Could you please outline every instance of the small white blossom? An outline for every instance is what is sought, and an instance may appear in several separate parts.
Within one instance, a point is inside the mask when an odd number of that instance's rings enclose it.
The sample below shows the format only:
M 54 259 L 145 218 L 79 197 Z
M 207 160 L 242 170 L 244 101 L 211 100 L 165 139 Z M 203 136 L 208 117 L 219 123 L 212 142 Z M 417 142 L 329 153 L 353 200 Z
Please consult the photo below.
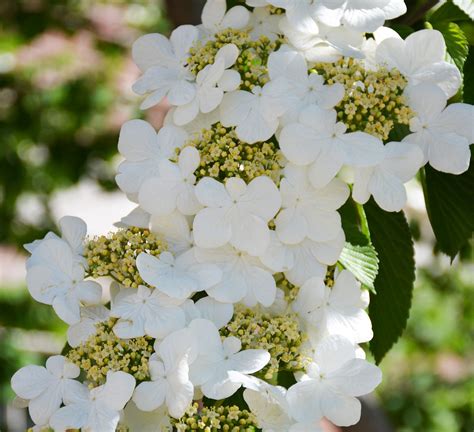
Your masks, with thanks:
M 315 349 L 314 362 L 306 369 L 306 374 L 302 376 L 300 381 L 288 389 L 287 399 L 290 406 L 290 412 L 294 418 L 303 423 L 320 420 L 325 417 L 338 426 L 349 426 L 359 422 L 361 411 L 361 403 L 356 397 L 370 393 L 381 382 L 381 373 L 380 369 L 364 360 L 356 357 L 356 350 L 352 342 L 342 336 L 326 336 Z
M 270 355 L 266 350 L 251 349 L 241 351 L 241 341 L 235 337 L 227 337 L 222 341 L 218 331 L 214 324 L 207 320 L 197 319 L 190 324 L 190 330 L 195 338 L 200 340 L 197 357 L 190 367 L 190 377 L 194 385 L 199 386 L 206 397 L 219 400 L 232 396 L 241 386 L 240 382 L 234 381 L 229 375 L 229 371 L 235 371 L 244 374 L 252 374 L 262 369 L 270 361 Z
M 180 306 L 184 301 L 170 297 L 156 289 L 153 290 L 141 285 L 137 288 L 122 289 L 115 298 L 111 312 L 111 316 L 119 319 L 114 327 L 114 331 L 117 336 L 124 339 L 140 337 L 146 335 L 159 339 L 163 338 L 169 334 L 184 327 L 186 323 L 185 314 L 183 310 Z
M 322 187 L 328 184 L 337 174 L 344 165 L 360 168 L 376 165 L 383 159 L 384 149 L 382 140 L 363 132 L 354 132 L 346 133 L 347 127 L 343 122 L 337 122 L 337 114 L 335 110 L 325 110 L 313 104 L 300 114 L 298 123 L 289 124 L 282 129 L 280 137 L 280 144 L 283 153 L 292 163 L 303 166 L 310 165 L 309 178 L 314 187 Z
M 201 16 L 203 29 L 209 34 L 213 35 L 218 32 L 227 28 L 231 28 L 240 29 L 246 27 L 248 23 L 250 14 L 246 8 L 242 6 L 236 6 L 226 11 L 227 7 L 225 0 L 207 0 Z
M 48 424 L 51 416 L 59 409 L 67 394 L 76 392 L 83 385 L 74 379 L 80 375 L 79 367 L 71 363 L 64 356 L 53 356 L 48 359 L 46 363 L 46 367 L 31 365 L 24 367 L 15 373 L 10 381 L 14 392 L 21 398 L 28 401 L 28 407 L 30 416 L 35 423 L 40 426 Z
M 265 176 L 261 176 L 252 180 L 248 185 L 241 179 L 236 177 L 228 179 L 225 185 L 209 177 L 203 178 L 196 187 L 196 195 L 199 201 L 205 208 L 196 215 L 193 226 L 196 245 L 203 248 L 215 248 L 223 246 L 229 242 L 235 247 L 252 255 L 257 256 L 264 252 L 270 242 L 270 231 L 267 223 L 276 215 L 281 205 L 281 196 L 276 186 L 270 178 Z
M 141 276 L 145 282 L 171 297 L 177 299 L 185 299 L 191 296 L 195 292 L 204 291 L 214 286 L 222 280 L 222 273 L 218 266 L 214 264 L 202 264 L 195 261 L 192 256 L 185 254 L 175 258 L 168 252 L 162 252 L 159 257 L 155 257 L 146 253 L 141 253 L 137 258 L 137 267 Z
M 64 399 L 65 406 L 61 408 L 52 416 L 50 424 L 54 431 L 60 432 L 64 432 L 71 429 L 77 429 L 86 430 L 92 432 L 114 432 L 118 424 L 120 417 L 120 413 L 130 399 L 135 387 L 135 381 L 134 377 L 121 371 L 115 372 L 108 371 L 105 385 L 90 389 L 84 384 L 73 391 L 68 391 Z
M 361 204 L 365 204 L 372 195 L 379 206 L 386 211 L 392 212 L 401 210 L 406 203 L 407 197 L 404 184 L 413 178 L 423 164 L 424 157 L 422 151 L 415 145 L 405 142 L 389 142 L 384 146 L 385 156 L 381 163 L 377 166 L 366 168 L 360 168 L 355 170 L 353 194 L 354 200 Z
M 102 287 L 96 282 L 84 279 L 86 270 L 78 260 L 68 243 L 62 240 L 52 238 L 43 241 L 34 249 L 30 263 L 27 267 L 27 286 L 32 297 L 39 302 L 51 305 L 60 318 L 68 324 L 74 324 L 80 321 L 80 305 L 95 305 L 101 303 Z
M 132 53 L 134 61 L 144 74 L 138 80 L 133 86 L 133 90 L 140 95 L 150 94 L 141 105 L 144 110 L 161 102 L 165 96 L 171 105 L 177 106 L 184 105 L 190 102 L 196 94 L 195 77 L 187 67 L 189 50 L 198 39 L 200 33 L 196 27 L 189 25 L 182 25 L 173 31 L 169 40 L 161 34 L 149 34 L 141 37 L 134 43 Z
M 326 334 L 332 335 L 336 334 L 343 335 L 355 343 L 368 342 L 373 336 L 370 319 L 364 309 L 366 305 L 359 285 L 353 275 L 348 270 L 343 270 L 337 277 L 332 288 L 326 286 L 323 278 L 310 278 L 300 289 L 296 299 L 292 306 L 294 311 L 298 313 L 300 317 L 307 326 L 308 330 L 320 336 Z
M 474 142 L 474 129 L 473 125 L 474 115 L 474 106 L 457 102 L 446 107 L 447 99 L 442 90 L 431 84 L 421 84 L 408 90 L 408 101 L 416 116 L 410 120 L 410 128 L 411 134 L 404 138 L 403 142 L 413 143 L 420 147 L 424 155 L 424 163 L 429 162 L 431 166 L 439 171 L 454 174 L 461 174 L 469 168 L 471 154 L 469 146 Z
M 199 211 L 200 207 L 195 195 L 194 186 L 196 178 L 194 174 L 200 163 L 200 158 L 198 150 L 193 147 L 186 147 L 180 152 L 178 163 L 174 163 L 167 160 L 162 160 L 159 164 L 158 175 L 145 181 L 142 185 L 139 192 L 139 200 L 140 206 L 152 215 L 168 215 L 177 209 L 182 213 L 186 215 L 192 215 Z
M 187 328 L 168 335 L 159 345 L 157 349 L 158 356 L 151 359 L 149 365 L 151 381 L 142 382 L 137 387 L 133 396 L 133 401 L 140 410 L 148 412 L 153 411 L 165 404 L 171 416 L 175 418 L 181 418 L 192 401 L 195 388 L 189 378 L 189 364 L 195 359 L 196 349 Z
M 138 202 L 138 194 L 143 183 L 150 178 L 156 177 L 159 173 L 159 165 L 162 160 L 166 160 L 175 155 L 175 150 L 183 147 L 187 137 L 186 132 L 174 126 L 165 126 L 157 133 L 150 124 L 142 120 L 132 120 L 127 122 L 122 126 L 119 139 L 118 147 L 121 154 L 125 159 L 118 168 L 118 173 L 116 177 L 116 181 L 121 190 L 134 202 Z

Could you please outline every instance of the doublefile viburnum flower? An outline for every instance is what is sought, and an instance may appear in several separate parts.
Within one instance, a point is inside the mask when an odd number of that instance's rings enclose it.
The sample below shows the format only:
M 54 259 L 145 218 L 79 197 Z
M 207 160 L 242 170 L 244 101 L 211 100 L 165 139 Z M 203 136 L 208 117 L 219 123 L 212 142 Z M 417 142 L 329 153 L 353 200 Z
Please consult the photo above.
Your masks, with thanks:
M 267 224 L 274 217 L 281 205 L 281 196 L 276 186 L 271 179 L 265 176 L 261 176 L 251 181 L 248 185 L 241 178 L 229 178 L 224 185 L 211 178 L 207 177 L 201 180 L 196 187 L 196 197 L 205 208 L 199 211 L 194 220 L 194 238 L 196 245 L 205 248 L 214 248 L 223 246 L 229 242 L 235 247 L 252 255 L 257 256 L 264 252 L 270 242 L 270 232 Z
M 214 430 L 281 432 L 321 432 L 323 418 L 342 428 L 359 422 L 361 406 L 357 398 L 371 392 L 381 381 L 380 369 L 366 361 L 363 344 L 385 336 L 382 328 L 372 325 L 367 308 L 393 288 L 379 289 L 387 276 L 386 270 L 376 275 L 378 268 L 397 272 L 397 261 L 382 250 L 379 229 L 396 230 L 390 220 L 402 222 L 402 214 L 389 216 L 387 212 L 401 212 L 407 200 L 406 186 L 426 164 L 443 173 L 462 174 L 469 168 L 474 132 L 474 107 L 461 101 L 460 52 L 454 56 L 456 41 L 446 44 L 440 31 L 427 29 L 414 32 L 404 39 L 384 24 L 406 12 L 404 0 L 244 0 L 227 11 L 226 0 L 206 0 L 200 26 L 180 25 L 168 38 L 158 34 L 142 35 L 133 46 L 132 55 L 141 73 L 132 90 L 144 97 L 142 108 L 170 106 L 160 130 L 143 120 L 131 120 L 122 126 L 118 146 L 122 158 L 115 181 L 135 208 L 117 220 L 116 231 L 88 238 L 86 223 L 72 216 L 59 220 L 61 235 L 49 232 L 43 239 L 27 244 L 27 286 L 34 300 L 50 305 L 69 326 L 64 356 L 50 357 L 45 366 L 27 366 L 13 375 L 12 386 L 34 422 L 33 430 L 108 432 Z M 452 177 L 426 170 L 426 198 L 438 190 L 434 178 L 447 184 Z M 446 203 L 427 200 L 434 221 Z M 464 210 L 447 198 L 457 226 Z M 411 248 L 405 232 L 395 243 Z M 380 341 L 369 345 L 378 360 Z M 376 293 L 365 289 L 373 282 Z
M 382 40 L 376 49 L 376 60 L 380 65 L 385 65 L 389 68 L 396 68 L 407 78 L 410 85 L 415 85 L 425 83 L 429 83 L 437 85 L 445 92 L 448 98 L 454 95 L 461 85 L 461 76 L 459 71 L 456 66 L 446 61 L 446 45 L 442 34 L 436 30 L 426 30 L 417 31 L 413 33 L 404 40 L 399 37 L 396 33 Z
M 114 432 L 120 417 L 120 412 L 132 396 L 135 386 L 135 379 L 130 375 L 125 372 L 108 372 L 106 384 L 96 387 L 91 390 L 85 385 L 83 385 L 73 391 L 67 392 L 64 399 L 65 406 L 59 409 L 52 417 L 50 423 L 54 430 L 64 432 L 71 429 L 75 429 L 88 430 L 92 432 Z
M 184 125 L 189 123 L 195 119 L 200 112 L 206 114 L 211 112 L 218 107 L 222 100 L 225 92 L 231 92 L 237 90 L 240 84 L 241 80 L 240 74 L 234 70 L 229 70 L 235 63 L 239 54 L 239 49 L 233 44 L 228 44 L 223 47 L 217 52 L 214 63 L 206 66 L 198 73 L 196 78 L 197 88 L 195 96 L 193 100 L 185 105 L 178 106 L 174 112 L 173 119 L 177 125 Z
M 61 319 L 69 324 L 74 324 L 80 321 L 80 308 L 82 304 L 89 305 L 100 303 L 102 293 L 102 288 L 98 283 L 90 280 L 85 280 L 85 269 L 79 261 L 68 243 L 59 239 L 52 238 L 43 241 L 34 249 L 27 270 L 27 283 L 30 293 L 34 299 L 42 303 L 52 305 L 55 311 Z
M 142 184 L 139 194 L 139 203 L 146 211 L 153 215 L 169 215 L 176 209 L 186 215 L 191 215 L 195 214 L 199 211 L 200 207 L 199 203 L 196 198 L 194 189 L 195 177 L 194 172 L 199 165 L 200 161 L 199 153 L 194 147 L 186 147 L 180 153 L 177 164 L 167 159 L 161 161 L 159 165 L 159 171 L 158 175 L 147 180 Z M 155 198 L 157 194 L 161 197 L 160 201 Z
M 369 342 L 373 336 L 370 319 L 364 309 L 368 306 L 362 297 L 367 292 L 362 292 L 354 276 L 348 270 L 344 270 L 335 279 L 334 286 L 330 288 L 326 286 L 323 278 L 311 278 L 302 286 L 292 307 L 306 325 L 309 332 L 315 333 L 320 336 L 326 333 L 332 335 L 343 335 L 355 343 Z
M 157 357 L 150 361 L 150 365 L 151 381 L 147 381 L 138 385 L 133 396 L 133 400 L 139 409 L 143 411 L 154 411 L 165 403 L 171 416 L 177 418 L 181 417 L 192 400 L 194 391 L 194 387 L 189 378 L 189 364 L 193 362 L 196 355 L 195 348 L 191 339 L 191 333 L 185 329 L 169 334 L 159 345 L 157 351 Z
M 158 258 L 144 253 L 140 254 L 137 259 L 137 267 L 142 278 L 149 284 L 156 287 L 162 292 L 176 299 L 187 299 L 192 293 L 201 291 L 211 288 L 221 281 L 222 277 L 222 272 L 216 264 L 200 263 L 196 262 L 189 255 L 182 255 L 176 258 L 170 252 L 162 252 Z
M 337 174 L 344 165 L 360 168 L 376 165 L 382 160 L 384 151 L 382 141 L 364 132 L 347 132 L 347 126 L 341 122 L 337 122 L 337 115 L 335 110 L 325 110 L 313 104 L 300 114 L 299 122 L 287 125 L 283 129 L 280 136 L 280 145 L 285 156 L 294 164 L 303 166 L 310 165 L 309 178 L 314 187 L 322 187 L 328 184 Z
M 94 306 L 88 306 L 80 308 L 80 321 L 72 325 L 68 328 L 67 335 L 68 342 L 71 347 L 76 347 L 87 340 L 92 335 L 96 333 L 96 324 L 105 321 L 107 321 L 110 315 L 110 311 L 105 306 L 99 305 Z
M 408 142 L 389 142 L 384 146 L 385 156 L 383 160 L 376 166 L 367 168 L 360 168 L 355 170 L 353 196 L 354 200 L 364 205 L 372 195 L 379 206 L 386 211 L 400 211 L 406 203 L 407 197 L 404 184 L 413 178 L 423 164 L 423 153 L 418 147 Z
M 196 94 L 195 77 L 186 66 L 189 50 L 198 38 L 199 32 L 195 26 L 183 25 L 173 31 L 169 40 L 161 34 L 151 34 L 143 36 L 137 40 L 133 46 L 132 54 L 135 62 L 143 74 L 133 86 L 134 91 L 141 95 L 149 94 L 142 104 L 142 108 L 148 108 L 159 103 L 166 96 L 171 104 L 177 106 L 184 105 L 192 101 Z
M 447 97 L 440 89 L 431 84 L 421 84 L 409 90 L 408 95 L 409 102 L 416 115 L 411 119 L 410 126 L 411 134 L 404 138 L 405 142 L 418 144 L 424 155 L 424 163 L 428 162 L 437 170 L 453 174 L 461 174 L 469 168 L 470 156 L 469 146 L 474 142 L 474 129 L 472 122 L 474 115 L 474 106 L 457 102 L 446 107 Z
M 183 147 L 187 137 L 187 133 L 177 127 L 169 126 L 164 127 L 157 133 L 150 124 L 142 120 L 131 120 L 124 124 L 121 129 L 118 147 L 121 154 L 125 159 L 119 166 L 116 181 L 121 190 L 126 193 L 131 200 L 138 202 L 138 196 L 141 187 L 146 180 L 158 176 L 159 172 L 159 165 L 161 161 L 171 158 L 175 153 L 175 149 Z
M 75 365 L 71 363 L 63 356 L 53 356 L 48 359 L 45 367 L 29 365 L 21 369 L 12 377 L 11 384 L 14 391 L 19 397 L 28 401 L 28 405 L 29 413 L 32 419 L 36 424 L 43 425 L 48 424 L 50 418 L 60 407 L 69 395 L 81 390 L 81 384 L 73 379 L 78 377 L 80 372 L 79 368 Z
M 206 290 L 209 296 L 221 302 L 230 303 L 235 303 L 241 301 L 249 306 L 254 306 L 258 303 L 268 307 L 274 302 L 276 294 L 276 284 L 271 271 L 263 265 L 259 259 L 246 253 L 240 251 L 234 247 L 229 245 L 214 249 L 196 248 L 195 253 L 197 261 L 203 263 L 215 263 L 222 272 L 222 278 L 218 283 Z
M 299 382 L 289 388 L 287 398 L 290 408 L 290 412 L 294 418 L 303 423 L 318 420 L 324 416 L 338 426 L 349 426 L 358 422 L 360 418 L 361 408 L 360 401 L 355 397 L 370 393 L 381 382 L 381 373 L 379 369 L 365 360 L 356 357 L 356 350 L 352 342 L 342 336 L 336 335 L 324 338 L 318 345 L 315 351 L 313 362 L 308 367 L 305 374 L 301 377 Z
M 170 297 L 156 289 L 152 290 L 144 286 L 140 286 L 136 289 L 125 289 L 120 291 L 115 298 L 111 313 L 112 317 L 120 318 L 114 327 L 115 334 L 121 338 L 125 339 L 138 337 L 146 335 L 156 338 L 162 338 L 173 332 L 182 328 L 185 326 L 185 314 L 180 305 L 185 301 Z
M 218 331 L 212 322 L 205 320 L 195 320 L 190 325 L 190 331 L 197 337 L 205 334 L 206 338 L 202 340 L 198 347 L 197 357 L 192 363 L 190 369 L 190 376 L 193 383 L 199 386 L 206 397 L 213 399 L 224 399 L 234 394 L 240 388 L 241 383 L 233 380 L 229 374 L 230 370 L 244 374 L 252 374 L 263 368 L 270 359 L 269 353 L 263 350 L 241 350 L 241 342 L 235 337 L 229 337 L 221 341 Z

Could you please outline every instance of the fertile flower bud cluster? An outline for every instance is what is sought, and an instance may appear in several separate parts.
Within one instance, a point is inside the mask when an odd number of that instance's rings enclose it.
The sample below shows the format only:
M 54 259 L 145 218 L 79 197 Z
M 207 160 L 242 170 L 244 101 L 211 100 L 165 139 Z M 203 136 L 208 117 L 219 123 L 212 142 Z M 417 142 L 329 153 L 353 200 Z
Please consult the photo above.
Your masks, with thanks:
M 125 227 L 107 236 L 86 241 L 86 225 L 74 216 L 60 220 L 61 236 L 52 233 L 26 246 L 31 255 L 26 265 L 29 292 L 39 302 L 50 305 L 69 326 L 66 355 L 49 357 L 45 367 L 25 366 L 12 377 L 12 389 L 28 405 L 36 430 L 109 432 L 120 431 L 258 431 L 276 432 L 319 431 L 323 417 L 342 427 L 358 423 L 361 407 L 357 397 L 370 393 L 381 382 L 381 370 L 366 360 L 360 345 L 372 339 L 368 292 L 343 263 L 341 256 L 346 240 L 340 210 L 350 197 L 361 205 L 371 198 L 386 212 L 400 211 L 406 202 L 405 184 L 426 164 L 446 173 L 459 174 L 468 169 L 473 134 L 473 106 L 447 102 L 458 90 L 461 82 L 459 69 L 445 61 L 445 41 L 436 30 L 420 30 L 403 39 L 382 24 L 406 12 L 403 0 L 334 1 L 330 0 L 246 0 L 227 11 L 225 0 L 207 0 L 199 26 L 184 25 L 174 30 L 169 39 L 159 34 L 144 35 L 133 45 L 133 58 L 143 73 L 132 89 L 145 97 L 141 108 L 150 108 L 165 99 L 171 106 L 164 125 L 158 132 L 144 120 L 131 120 L 122 127 L 118 147 L 124 159 L 118 168 L 117 185 L 137 207 L 119 223 Z M 105 300 L 99 280 L 110 280 L 110 299 Z

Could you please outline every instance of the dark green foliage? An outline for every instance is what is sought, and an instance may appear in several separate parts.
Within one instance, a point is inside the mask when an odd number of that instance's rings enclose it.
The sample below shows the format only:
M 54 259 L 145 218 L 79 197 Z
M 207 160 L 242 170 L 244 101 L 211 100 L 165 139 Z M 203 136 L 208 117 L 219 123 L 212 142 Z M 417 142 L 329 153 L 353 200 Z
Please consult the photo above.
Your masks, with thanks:
M 371 300 L 369 308 L 369 314 L 371 318 L 374 332 L 374 337 L 370 344 L 370 349 L 378 364 L 399 338 L 404 330 L 408 319 L 411 304 L 415 275 L 414 247 L 409 226 L 403 212 L 395 213 L 389 213 L 381 210 L 372 198 L 364 207 L 372 242 L 379 257 L 379 269 L 375 284 L 375 294 L 371 294 Z

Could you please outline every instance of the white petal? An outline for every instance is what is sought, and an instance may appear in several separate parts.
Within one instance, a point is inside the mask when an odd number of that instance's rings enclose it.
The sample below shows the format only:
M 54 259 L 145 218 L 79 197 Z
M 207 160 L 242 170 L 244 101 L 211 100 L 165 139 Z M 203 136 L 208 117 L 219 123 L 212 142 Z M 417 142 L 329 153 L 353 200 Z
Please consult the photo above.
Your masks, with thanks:
M 208 29 L 212 29 L 220 23 L 224 17 L 226 10 L 226 4 L 225 0 L 208 0 L 205 5 L 202 12 L 201 19 L 204 26 Z
M 263 350 L 249 349 L 250 350 L 241 351 L 237 353 L 232 356 L 231 362 L 233 369 L 239 372 L 246 374 L 251 374 L 256 372 L 260 370 L 267 365 L 270 360 L 270 355 L 267 351 Z
M 250 13 L 245 7 L 241 6 L 235 6 L 228 11 L 225 15 L 222 21 L 221 26 L 225 28 L 229 27 L 239 29 L 244 28 L 248 23 L 250 17 Z
M 216 248 L 224 245 L 232 238 L 232 230 L 230 224 L 224 219 L 225 213 L 225 209 L 219 209 L 205 208 L 197 214 L 194 220 L 193 226 L 194 240 L 199 247 L 208 248 Z
M 182 25 L 175 29 L 172 33 L 170 37 L 170 41 L 173 48 L 175 54 L 179 60 L 183 60 L 188 54 L 189 50 L 193 44 L 198 38 L 199 32 L 197 28 L 191 25 Z
M 133 395 L 133 400 L 137 407 L 142 411 L 148 412 L 153 411 L 158 408 L 164 403 L 166 395 L 167 390 L 167 386 L 164 382 L 160 380 L 161 381 L 149 382 L 143 382 L 138 385 Z
M 70 216 L 66 216 L 60 219 L 59 224 L 61 230 L 62 236 L 70 245 L 74 252 L 82 253 L 83 244 L 85 237 L 87 233 L 87 226 L 83 220 L 79 218 Z
M 384 153 L 384 147 L 382 141 L 373 136 L 363 132 L 354 132 L 343 135 L 339 140 L 343 143 L 342 147 L 345 154 L 345 164 L 350 166 L 365 167 L 372 166 L 378 163 L 383 159 Z
M 231 201 L 229 196 L 224 185 L 214 179 L 209 177 L 205 177 L 197 184 L 196 189 L 196 194 L 197 198 L 202 205 L 208 207 L 226 207 L 230 205 Z
M 204 297 L 196 302 L 196 306 L 202 318 L 210 321 L 214 323 L 218 329 L 224 327 L 232 318 L 234 309 L 232 304 L 227 304 L 219 302 L 215 300 L 210 297 Z
M 220 48 L 216 55 L 216 61 L 220 58 L 224 59 L 224 63 L 225 69 L 227 69 L 234 65 L 240 53 L 239 50 L 235 44 L 228 44 Z
M 471 154 L 468 142 L 466 138 L 460 136 L 455 133 L 447 133 L 434 136 L 429 151 L 429 161 L 432 166 L 439 171 L 458 175 L 468 170 L 470 162 Z
M 268 176 L 261 176 L 252 180 L 248 185 L 241 202 L 239 202 L 239 208 L 262 218 L 266 223 L 273 218 L 279 210 L 281 206 L 281 198 L 280 193 L 274 182 Z
M 326 392 L 324 397 L 321 401 L 321 408 L 324 415 L 327 418 L 336 425 L 341 426 L 350 426 L 355 424 L 360 420 L 361 412 L 361 405 L 360 401 L 353 397 L 338 394 L 331 392 Z
M 101 394 L 101 398 L 109 408 L 117 411 L 122 410 L 131 397 L 135 388 L 135 379 L 131 374 L 119 371 L 117 372 L 108 372 L 107 374 L 106 383 Z
M 51 374 L 43 367 L 33 365 L 29 365 L 21 369 L 14 374 L 11 380 L 11 386 L 15 393 L 21 398 L 29 400 L 37 397 L 48 388 L 52 379 Z
M 143 71 L 155 65 L 163 63 L 168 64 L 174 59 L 174 54 L 171 48 L 171 46 L 167 38 L 160 34 L 148 34 L 141 37 L 133 44 L 132 53 L 133 59 L 139 68 Z

